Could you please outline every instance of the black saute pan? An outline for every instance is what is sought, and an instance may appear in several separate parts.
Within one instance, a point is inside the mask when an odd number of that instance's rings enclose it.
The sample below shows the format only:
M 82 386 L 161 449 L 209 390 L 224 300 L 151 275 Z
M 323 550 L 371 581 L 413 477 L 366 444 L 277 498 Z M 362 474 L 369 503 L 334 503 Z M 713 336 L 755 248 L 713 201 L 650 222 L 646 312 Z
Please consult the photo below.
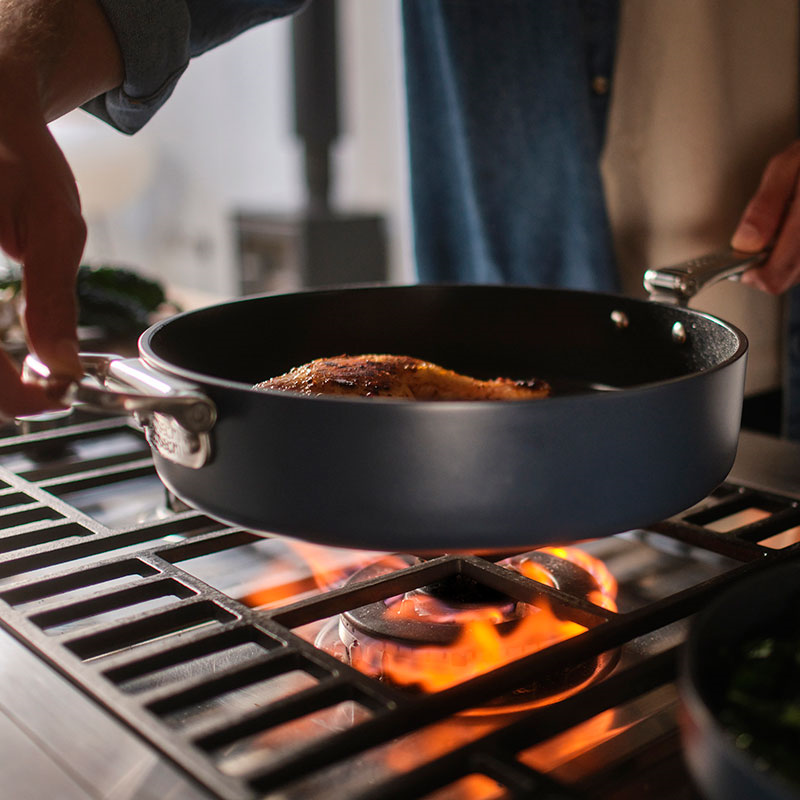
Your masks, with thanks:
M 797 761 L 798 728 L 796 716 L 800 666 L 797 659 L 800 648 L 800 561 L 795 560 L 771 566 L 734 584 L 693 620 L 687 644 L 683 651 L 680 671 L 681 729 L 685 757 L 693 777 L 707 800 L 798 800 L 800 796 L 800 768 Z
M 416 285 L 351 288 L 250 297 L 178 315 L 148 329 L 139 340 L 139 360 L 85 356 L 86 369 L 118 391 L 97 390 L 97 382 L 87 378 L 72 391 L 73 398 L 103 408 L 121 408 L 135 414 L 147 433 L 160 477 L 179 497 L 208 514 L 239 526 L 341 546 L 408 552 L 497 551 L 607 535 L 650 523 L 690 506 L 724 479 L 734 459 L 740 422 L 747 343 L 741 331 L 718 319 L 672 304 L 585 292 L 513 287 Z M 388 353 L 424 359 L 475 377 L 545 378 L 554 387 L 553 397 L 521 402 L 411 402 L 403 400 L 306 396 L 251 390 L 251 385 L 313 359 L 342 354 Z M 711 265 L 715 278 L 751 264 L 753 257 L 727 253 L 648 275 L 649 287 L 658 294 L 674 289 L 680 299 L 692 294 Z M 28 363 L 28 378 L 42 367 Z

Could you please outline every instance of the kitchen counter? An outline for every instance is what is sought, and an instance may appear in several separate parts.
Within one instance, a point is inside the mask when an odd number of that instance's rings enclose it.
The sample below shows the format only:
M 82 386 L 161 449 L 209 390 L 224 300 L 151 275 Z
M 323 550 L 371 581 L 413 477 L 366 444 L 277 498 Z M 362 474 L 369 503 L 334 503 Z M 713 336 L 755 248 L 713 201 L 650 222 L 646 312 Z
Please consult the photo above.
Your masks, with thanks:
M 204 800 L 208 797 L 153 751 L 0 627 L 0 783 L 2 796 L 11 800 L 139 800 Z

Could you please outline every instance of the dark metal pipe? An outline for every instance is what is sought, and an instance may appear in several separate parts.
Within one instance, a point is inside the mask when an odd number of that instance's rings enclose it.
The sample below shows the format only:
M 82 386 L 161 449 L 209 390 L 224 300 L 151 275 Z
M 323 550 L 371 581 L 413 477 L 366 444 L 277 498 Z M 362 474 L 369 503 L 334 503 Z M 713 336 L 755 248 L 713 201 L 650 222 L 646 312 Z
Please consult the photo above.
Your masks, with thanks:
M 295 129 L 304 146 L 305 176 L 309 206 L 314 210 L 326 210 L 329 205 L 330 183 L 330 150 L 339 133 L 337 51 L 336 0 L 315 0 L 293 19 L 293 63 L 294 85 Z

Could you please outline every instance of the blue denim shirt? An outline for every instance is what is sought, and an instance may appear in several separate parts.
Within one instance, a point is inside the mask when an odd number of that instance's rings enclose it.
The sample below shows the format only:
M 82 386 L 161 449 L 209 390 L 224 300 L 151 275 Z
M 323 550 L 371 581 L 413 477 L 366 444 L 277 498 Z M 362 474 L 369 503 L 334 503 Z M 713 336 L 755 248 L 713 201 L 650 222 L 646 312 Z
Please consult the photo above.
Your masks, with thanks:
M 412 198 L 417 266 L 421 280 L 528 284 L 613 291 L 618 285 L 599 166 L 604 137 L 613 64 L 618 20 L 618 0 L 403 0 Z

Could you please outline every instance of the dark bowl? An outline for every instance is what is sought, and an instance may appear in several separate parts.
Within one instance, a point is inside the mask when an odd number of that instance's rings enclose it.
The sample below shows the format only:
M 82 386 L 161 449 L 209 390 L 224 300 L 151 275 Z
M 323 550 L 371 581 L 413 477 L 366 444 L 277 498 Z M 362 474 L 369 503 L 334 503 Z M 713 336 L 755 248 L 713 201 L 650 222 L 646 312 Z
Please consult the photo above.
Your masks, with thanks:
M 737 687 L 742 685 L 741 664 L 754 664 L 743 654 L 754 642 L 777 631 L 780 624 L 791 625 L 794 619 L 794 636 L 800 644 L 800 561 L 767 567 L 730 587 L 693 620 L 682 658 L 679 681 L 681 704 L 680 722 L 684 754 L 691 773 L 702 793 L 711 800 L 799 800 L 800 783 L 791 781 L 782 774 L 780 767 L 769 763 L 759 751 L 773 734 L 771 715 L 748 728 L 741 727 L 741 714 L 752 714 L 752 696 L 748 690 L 745 706 L 731 700 L 730 683 L 733 674 L 738 672 Z M 779 665 L 770 659 L 780 658 L 792 682 L 779 684 L 800 686 L 800 663 L 787 664 L 783 655 L 762 655 L 762 647 L 753 674 L 759 678 L 754 691 L 761 693 L 760 670 L 767 676 Z M 737 724 L 731 721 L 732 712 L 740 715 Z M 763 685 L 768 688 L 773 685 L 766 679 Z

